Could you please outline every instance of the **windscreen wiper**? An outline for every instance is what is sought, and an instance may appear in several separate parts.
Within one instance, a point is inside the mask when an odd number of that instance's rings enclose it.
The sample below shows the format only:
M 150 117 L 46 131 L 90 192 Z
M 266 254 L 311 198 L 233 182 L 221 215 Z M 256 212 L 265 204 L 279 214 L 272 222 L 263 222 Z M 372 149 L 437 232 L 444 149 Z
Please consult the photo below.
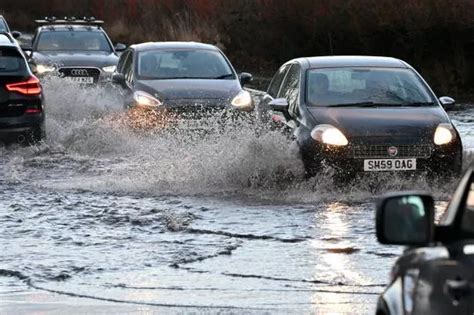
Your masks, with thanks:
M 214 79 L 224 79 L 232 77 L 233 77 L 235 76 L 231 73 L 227 74 L 225 74 L 217 77 L 211 78 Z
M 400 105 L 403 106 L 418 106 L 422 107 L 423 106 L 431 106 L 436 105 L 432 102 L 412 102 L 408 103 L 404 103 Z
M 387 104 L 381 104 L 373 102 L 358 102 L 356 103 L 348 103 L 336 104 L 328 105 L 328 107 L 373 107 L 380 106 L 384 106 Z

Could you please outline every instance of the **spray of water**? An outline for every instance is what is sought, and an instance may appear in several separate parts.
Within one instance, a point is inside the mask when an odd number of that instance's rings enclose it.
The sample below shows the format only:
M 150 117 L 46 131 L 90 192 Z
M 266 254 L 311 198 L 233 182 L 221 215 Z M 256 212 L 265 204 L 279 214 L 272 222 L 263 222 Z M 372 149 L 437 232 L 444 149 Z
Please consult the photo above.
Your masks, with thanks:
M 235 194 L 256 196 L 260 198 L 304 202 L 340 199 L 343 194 L 347 201 L 364 201 L 387 190 L 421 189 L 432 190 L 432 183 L 424 179 L 391 178 L 389 183 L 380 176 L 346 184 L 334 183 L 331 169 L 312 179 L 305 179 L 303 167 L 296 153 L 295 146 L 279 131 L 261 131 L 262 127 L 248 121 L 232 122 L 218 132 L 205 133 L 188 130 L 138 130 L 131 128 L 123 109 L 118 88 L 108 87 L 84 88 L 57 78 L 51 78 L 44 83 L 47 111 L 47 140 L 36 147 L 0 149 L 9 160 L 11 177 L 31 181 L 36 169 L 37 177 L 33 177 L 39 184 L 58 189 L 83 189 L 119 193 L 231 195 Z M 452 185 L 445 185 L 439 194 L 444 197 L 450 190 Z

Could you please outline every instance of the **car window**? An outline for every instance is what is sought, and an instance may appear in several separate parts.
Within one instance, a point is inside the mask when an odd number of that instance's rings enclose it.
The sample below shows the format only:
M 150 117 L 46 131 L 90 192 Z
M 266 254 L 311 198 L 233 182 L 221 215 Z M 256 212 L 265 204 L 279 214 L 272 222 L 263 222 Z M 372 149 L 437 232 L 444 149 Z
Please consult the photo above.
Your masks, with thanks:
M 123 73 L 123 70 L 128 57 L 130 56 L 130 51 L 125 51 L 120 57 L 117 66 L 117 72 L 119 73 Z
M 99 51 L 112 52 L 112 49 L 104 33 L 95 31 L 59 31 L 51 31 L 41 32 L 38 38 L 36 50 L 41 51 Z
M 27 70 L 25 61 L 19 52 L 13 49 L 0 49 L 0 76 L 24 75 Z
M 465 232 L 470 234 L 474 234 L 474 183 L 471 182 L 469 191 L 467 197 L 466 201 L 466 205 L 461 219 L 461 229 Z
M 235 75 L 222 54 L 217 51 L 200 49 L 196 50 L 157 50 L 140 52 L 138 55 L 138 77 L 141 79 L 235 79 Z
M 267 93 L 274 98 L 276 98 L 280 89 L 283 80 L 287 72 L 288 66 L 289 65 L 283 65 L 274 76 L 270 83 L 268 88 Z
M 0 19 L 0 32 L 9 32 L 9 31 L 5 22 L 3 19 Z
M 134 56 L 132 52 L 129 52 L 129 55 L 125 62 L 123 69 L 123 73 L 125 76 L 126 81 L 130 83 L 133 81 L 133 58 Z
M 293 64 L 288 71 L 288 73 L 286 76 L 280 92 L 278 98 L 286 98 L 288 102 L 289 106 L 289 114 L 295 116 L 297 112 L 297 107 L 299 92 L 300 67 L 299 64 Z
M 433 102 L 431 95 L 425 85 L 415 73 L 410 69 L 386 68 L 326 68 L 324 69 L 313 69 L 308 71 L 306 89 L 306 95 L 307 103 L 311 106 L 325 106 L 371 102 L 375 104 L 392 105 L 419 103 L 429 103 Z

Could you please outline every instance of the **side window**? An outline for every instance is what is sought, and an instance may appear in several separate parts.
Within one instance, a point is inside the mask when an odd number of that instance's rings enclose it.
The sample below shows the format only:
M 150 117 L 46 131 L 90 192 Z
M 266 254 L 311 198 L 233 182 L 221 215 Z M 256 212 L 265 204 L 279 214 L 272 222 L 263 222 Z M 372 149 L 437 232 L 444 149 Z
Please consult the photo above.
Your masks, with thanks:
M 293 64 L 289 70 L 287 76 L 286 76 L 281 90 L 278 97 L 285 98 L 287 99 L 289 106 L 289 112 L 291 116 L 296 116 L 297 113 L 300 82 L 300 68 L 299 64 Z
M 286 73 L 287 73 L 288 65 L 285 65 L 280 68 L 271 81 L 267 91 L 268 94 L 274 98 L 276 98 L 282 82 L 284 78 Z
M 128 56 L 130 55 L 130 51 L 125 51 L 120 57 L 117 66 L 117 72 L 119 73 L 123 73 L 124 66 Z
M 127 82 L 131 83 L 133 79 L 134 68 L 133 65 L 133 54 L 131 51 L 128 55 L 128 57 L 125 62 L 124 65 L 123 69 L 123 73 Z

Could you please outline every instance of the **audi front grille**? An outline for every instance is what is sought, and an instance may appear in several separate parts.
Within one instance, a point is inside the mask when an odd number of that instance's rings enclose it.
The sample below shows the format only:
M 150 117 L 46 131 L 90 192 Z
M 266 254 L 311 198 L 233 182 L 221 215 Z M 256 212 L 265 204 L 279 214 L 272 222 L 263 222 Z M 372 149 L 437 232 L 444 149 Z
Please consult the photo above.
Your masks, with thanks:
M 91 68 L 71 67 L 63 67 L 58 70 L 60 74 L 64 77 L 93 77 L 94 79 L 94 83 L 97 83 L 99 79 L 101 71 L 97 68 Z

